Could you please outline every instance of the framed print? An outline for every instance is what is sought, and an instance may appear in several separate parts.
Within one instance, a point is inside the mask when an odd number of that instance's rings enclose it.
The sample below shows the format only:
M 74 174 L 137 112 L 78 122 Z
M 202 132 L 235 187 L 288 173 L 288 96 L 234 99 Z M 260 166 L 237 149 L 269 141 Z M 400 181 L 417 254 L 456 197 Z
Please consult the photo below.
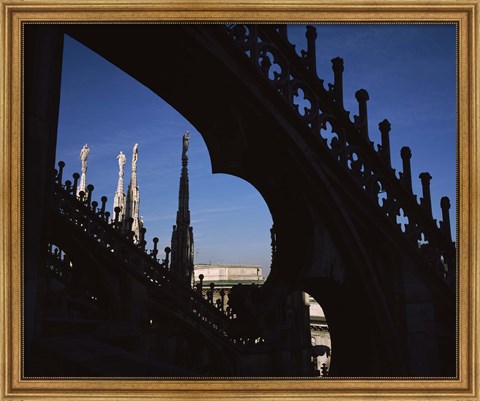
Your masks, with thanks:
M 478 1 L 438 1 L 420 5 L 405 1 L 362 2 L 296 1 L 230 3 L 221 1 L 122 2 L 2 1 L 2 26 L 1 257 L 2 399 L 292 399 L 478 399 L 478 181 Z

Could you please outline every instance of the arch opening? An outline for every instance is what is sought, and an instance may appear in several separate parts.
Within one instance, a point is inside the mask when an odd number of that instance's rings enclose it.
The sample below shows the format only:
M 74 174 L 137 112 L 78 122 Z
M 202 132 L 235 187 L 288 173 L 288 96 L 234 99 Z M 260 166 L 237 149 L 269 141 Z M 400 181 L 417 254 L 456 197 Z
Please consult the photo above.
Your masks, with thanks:
M 325 317 L 325 313 L 319 303 L 312 296 L 307 293 L 304 293 L 306 301 L 309 305 L 310 327 L 312 350 L 312 362 L 316 375 L 319 376 L 325 377 L 329 375 L 330 365 L 333 357 L 333 352 L 328 323 Z

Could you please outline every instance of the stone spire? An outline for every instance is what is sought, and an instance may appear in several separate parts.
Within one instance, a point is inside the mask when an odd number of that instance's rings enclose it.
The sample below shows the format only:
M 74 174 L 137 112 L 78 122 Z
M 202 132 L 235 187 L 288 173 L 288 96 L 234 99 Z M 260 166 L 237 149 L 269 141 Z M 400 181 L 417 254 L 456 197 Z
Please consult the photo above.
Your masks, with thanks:
M 77 197 L 79 197 L 81 191 L 82 193 L 83 191 L 86 200 L 87 192 L 86 178 L 87 164 L 87 159 L 90 152 L 90 149 L 86 143 L 81 150 L 79 157 L 82 162 L 82 166 L 81 173 L 80 182 L 77 188 Z
M 126 212 L 126 196 L 124 190 L 124 166 L 126 161 L 126 157 L 121 150 L 120 153 L 117 157 L 118 162 L 119 166 L 119 175 L 117 189 L 115 193 L 113 209 L 114 211 L 116 207 L 120 207 L 119 221 L 124 221 L 124 217 Z
M 138 186 L 137 181 L 137 171 L 138 149 L 138 144 L 135 144 L 133 148 L 132 161 L 132 169 L 131 180 L 128 189 L 126 204 L 125 222 L 127 227 L 130 225 L 128 221 L 131 217 L 132 221 L 131 229 L 128 229 L 134 233 L 134 243 L 137 244 L 139 243 L 141 237 L 140 232 L 143 227 L 143 222 L 139 215 L 139 209 L 140 195 Z
M 173 226 L 171 250 L 172 257 L 171 262 L 171 271 L 183 282 L 188 286 L 192 286 L 193 272 L 193 260 L 194 250 L 193 229 L 190 225 L 189 194 L 188 165 L 188 158 L 187 154 L 189 143 L 189 134 L 188 131 L 183 135 L 182 158 L 182 166 L 179 189 L 179 197 L 178 208 L 175 227 Z

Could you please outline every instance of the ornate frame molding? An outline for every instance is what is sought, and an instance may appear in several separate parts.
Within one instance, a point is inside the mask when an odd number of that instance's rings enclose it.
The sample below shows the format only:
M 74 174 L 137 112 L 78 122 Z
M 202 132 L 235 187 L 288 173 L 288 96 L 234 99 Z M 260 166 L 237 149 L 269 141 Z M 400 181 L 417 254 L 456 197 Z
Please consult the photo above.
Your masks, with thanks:
M 384 399 L 445 399 L 480 400 L 480 360 L 478 355 L 480 303 L 479 242 L 477 223 L 480 219 L 478 202 L 480 161 L 478 125 L 479 121 L 479 0 L 437 0 L 433 1 L 397 0 L 350 0 L 337 4 L 331 0 L 244 0 L 238 3 L 216 0 L 189 1 L 171 0 L 159 3 L 153 0 L 132 3 L 127 0 L 47 0 L 40 2 L 33 0 L 0 0 L 1 24 L 1 104 L 0 119 L 2 126 L 0 146 L 1 227 L 0 288 L 0 339 L 0 368 L 1 386 L 0 399 L 41 399 L 46 400 L 83 399 L 177 399 L 256 399 L 271 400 L 342 399 L 363 400 L 367 398 Z M 22 207 L 22 66 L 22 22 L 86 22 L 177 21 L 193 22 L 198 20 L 213 22 L 229 21 L 344 22 L 376 22 L 381 23 L 404 22 L 454 22 L 458 24 L 458 126 L 457 139 L 458 215 L 459 321 L 458 355 L 459 359 L 459 376 L 457 380 L 417 379 L 411 380 L 352 380 L 348 379 L 300 380 L 155 380 L 24 380 L 21 375 L 22 319 L 21 279 L 22 247 L 21 211 Z

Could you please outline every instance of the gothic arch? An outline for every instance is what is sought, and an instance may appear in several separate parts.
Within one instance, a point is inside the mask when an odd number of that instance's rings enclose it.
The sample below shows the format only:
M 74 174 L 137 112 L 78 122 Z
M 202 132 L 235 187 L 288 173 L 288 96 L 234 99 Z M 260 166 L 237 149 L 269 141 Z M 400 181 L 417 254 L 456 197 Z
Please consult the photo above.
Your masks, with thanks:
M 271 212 L 277 235 L 277 261 L 266 283 L 274 299 L 299 289 L 306 290 L 319 299 L 318 289 L 311 288 L 311 283 L 324 283 L 319 286 L 325 294 L 335 294 L 340 287 L 348 301 L 345 306 L 353 305 L 357 298 L 362 298 L 367 306 L 364 311 L 369 328 L 364 335 L 370 339 L 363 366 L 352 372 L 349 362 L 350 352 L 346 352 L 343 359 L 338 352 L 337 367 L 333 365 L 332 374 L 345 375 L 381 375 L 393 363 L 391 374 L 404 374 L 401 346 L 395 346 L 395 328 L 390 320 L 388 300 L 375 276 L 375 268 L 369 260 L 369 252 L 375 252 L 369 237 L 365 245 L 364 229 L 352 217 L 348 207 L 357 208 L 355 192 L 345 194 L 345 189 L 332 175 L 333 166 L 329 160 L 319 160 L 316 151 L 320 143 L 305 139 L 305 127 L 292 116 L 288 106 L 272 96 L 267 82 L 233 52 L 226 54 L 224 49 L 230 45 L 218 41 L 215 35 L 216 26 L 198 29 L 194 26 L 182 26 L 142 25 L 130 30 L 114 26 L 98 26 L 94 27 L 68 26 L 67 33 L 120 68 L 159 95 L 194 125 L 204 138 L 211 158 L 213 173 L 220 172 L 240 177 L 254 186 L 265 200 Z M 345 348 L 351 334 L 358 326 L 353 313 L 347 313 L 333 303 L 325 303 L 333 331 L 332 341 L 337 342 L 336 349 Z M 328 248 L 333 261 L 317 257 Z M 150 50 L 160 45 L 165 59 Z M 389 356 L 387 363 L 379 363 L 386 352 Z M 381 236 L 377 233 L 371 238 Z
M 296 289 L 305 289 L 324 305 L 335 345 L 337 365 L 335 372 L 338 376 L 355 374 L 364 375 L 436 375 L 435 366 L 413 368 L 408 366 L 404 352 L 408 339 L 404 331 L 406 303 L 382 287 L 391 281 L 401 283 L 403 279 L 396 276 L 399 268 L 416 277 L 416 284 L 424 293 L 426 302 L 436 302 L 446 308 L 451 317 L 452 306 L 440 287 L 424 273 L 412 269 L 417 262 L 413 251 L 402 250 L 399 234 L 387 228 L 386 218 L 377 219 L 379 213 L 367 202 L 358 204 L 361 190 L 341 182 L 349 176 L 338 169 L 332 160 L 321 157 L 321 139 L 308 136 L 305 126 L 293 117 L 290 106 L 279 97 L 273 95 L 271 86 L 241 53 L 234 51 L 222 35 L 216 35 L 217 26 L 171 25 L 132 25 L 130 30 L 118 25 L 70 25 L 59 28 L 123 70 L 163 98 L 188 119 L 204 137 L 211 157 L 213 171 L 236 175 L 251 183 L 262 195 L 270 209 L 278 236 L 278 262 L 265 286 L 274 293 L 284 294 Z M 347 344 L 351 334 L 358 326 L 354 308 L 344 313 L 359 300 L 365 300 L 365 318 L 368 328 L 365 365 L 352 370 L 348 365 L 355 350 Z M 55 111 L 46 118 L 53 130 L 44 129 L 46 147 L 54 141 Z M 47 169 L 54 164 L 50 154 L 49 163 L 44 161 L 43 178 L 46 182 Z M 338 357 L 340 348 L 346 346 L 343 360 Z M 326 244 L 330 244 L 330 255 L 325 255 Z M 386 243 L 391 247 L 388 252 L 381 249 Z M 53 79 L 52 91 L 58 90 Z M 386 365 L 390 365 L 390 371 L 385 372 Z M 405 295 L 399 288 L 400 298 Z M 319 256 L 322 263 L 316 266 Z M 377 256 L 372 263 L 372 254 Z

